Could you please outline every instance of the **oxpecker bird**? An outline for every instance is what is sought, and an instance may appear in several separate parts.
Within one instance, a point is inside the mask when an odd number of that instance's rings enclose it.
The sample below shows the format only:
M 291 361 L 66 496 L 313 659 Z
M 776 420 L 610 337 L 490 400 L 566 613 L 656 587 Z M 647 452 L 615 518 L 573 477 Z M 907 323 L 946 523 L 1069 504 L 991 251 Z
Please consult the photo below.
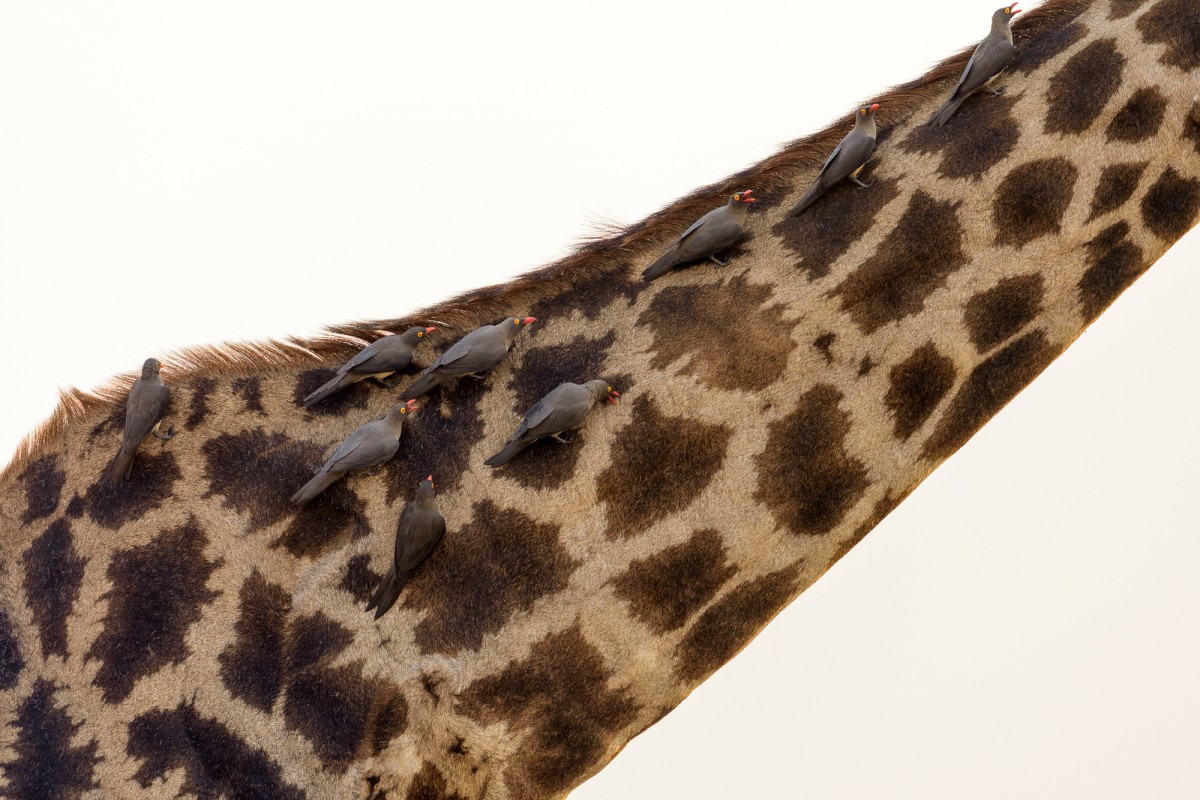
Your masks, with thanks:
M 399 440 L 406 417 L 418 408 L 412 400 L 405 404 L 394 404 L 383 419 L 370 421 L 356 429 L 338 448 L 319 470 L 316 475 L 289 499 L 293 505 L 302 506 L 332 485 L 348 471 L 373 466 L 391 459 L 399 450 Z
M 371 343 L 339 368 L 335 377 L 304 398 L 304 406 L 311 406 L 352 384 L 367 378 L 373 378 L 383 383 L 386 378 L 407 368 L 412 361 L 414 350 L 424 336 L 434 331 L 434 327 L 412 326 L 402 333 L 387 335 Z M 390 388 L 391 384 L 384 383 Z
M 435 499 L 433 476 L 431 475 L 417 488 L 416 497 L 404 507 L 398 524 L 392 568 L 382 580 L 365 610 L 375 609 L 375 620 L 379 618 L 391 608 L 405 585 L 416 571 L 428 558 L 443 538 L 446 526 Z
M 721 266 L 727 266 L 728 262 L 719 260 L 718 254 L 734 245 L 742 235 L 749 204 L 757 201 L 748 190 L 731 195 L 726 204 L 707 213 L 689 227 L 671 247 L 642 273 L 644 280 L 650 281 L 681 265 L 698 260 L 708 259 Z
M 994 11 L 990 33 L 975 49 L 959 81 L 949 98 L 928 123 L 932 126 L 941 127 L 947 123 L 969 96 L 981 88 L 986 88 L 995 96 L 1002 94 L 1004 89 L 995 89 L 992 84 L 1009 66 L 1015 54 L 1015 50 L 1010 24 L 1015 15 L 1021 13 L 1014 4 Z
M 108 484 L 115 484 L 130 478 L 135 454 L 142 441 L 150 434 L 167 441 L 174 435 L 172 429 L 165 433 L 160 432 L 161 422 L 170 400 L 170 390 L 162 381 L 160 375 L 161 364 L 157 359 L 149 358 L 144 362 L 141 377 L 134 382 L 129 393 L 126 408 L 123 440 L 119 451 L 106 472 L 105 479 Z
M 516 431 L 504 449 L 485 461 L 487 465 L 496 467 L 506 463 L 531 444 L 542 438 L 551 437 L 562 443 L 567 443 L 560 434 L 579 427 L 592 407 L 602 398 L 606 397 L 614 406 L 621 394 L 605 381 L 594 380 L 585 384 L 563 383 L 554 389 L 529 409 Z
M 875 148 L 877 131 L 875 117 L 879 104 L 873 104 L 859 109 L 855 116 L 855 127 L 836 147 L 821 168 L 816 180 L 795 207 L 789 212 L 789 216 L 798 216 L 830 188 L 847 177 L 861 188 L 871 187 L 858 179 L 858 174 L 871 157 Z
M 527 326 L 537 321 L 533 316 L 523 317 L 511 317 L 500 323 L 481 327 L 463 337 L 446 351 L 429 367 L 422 372 L 419 378 L 402 393 L 401 399 L 416 398 L 428 392 L 448 378 L 462 376 L 478 377 L 496 366 L 504 359 L 519 333 Z

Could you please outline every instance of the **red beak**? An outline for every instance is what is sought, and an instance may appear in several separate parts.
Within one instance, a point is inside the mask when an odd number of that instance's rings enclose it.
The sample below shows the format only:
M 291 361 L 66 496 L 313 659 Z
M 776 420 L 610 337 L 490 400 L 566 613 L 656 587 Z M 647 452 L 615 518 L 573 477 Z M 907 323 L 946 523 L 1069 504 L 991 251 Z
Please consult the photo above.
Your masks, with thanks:
M 528 325 L 537 322 L 536 317 L 528 316 L 523 320 L 523 324 Z
M 869 108 L 869 110 L 873 112 L 877 110 L 880 106 L 876 103 L 877 104 L 872 104 Z
M 611 405 L 618 405 L 618 399 L 621 395 L 619 391 L 613 390 L 609 395 L 608 399 Z
M 432 483 L 433 481 L 433 477 L 431 473 L 427 478 L 426 480 Z
M 424 329 L 425 333 L 429 333 L 435 331 L 437 327 L 429 326 Z
M 752 190 L 747 190 L 742 193 L 742 202 L 747 203 L 751 203 L 756 202 L 756 198 L 751 197 Z
M 1022 12 L 1016 8 L 1017 3 L 1013 3 L 1010 7 L 1010 12 L 1014 15 Z
M 409 400 L 406 404 L 406 408 L 411 412 L 416 410 L 420 407 L 416 405 L 416 400 Z

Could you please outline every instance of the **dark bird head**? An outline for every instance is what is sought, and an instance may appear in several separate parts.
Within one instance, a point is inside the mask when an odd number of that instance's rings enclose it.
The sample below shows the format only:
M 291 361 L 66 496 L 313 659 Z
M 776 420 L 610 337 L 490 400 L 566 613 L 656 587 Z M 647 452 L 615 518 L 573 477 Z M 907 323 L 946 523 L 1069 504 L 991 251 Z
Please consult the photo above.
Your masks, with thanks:
M 859 108 L 855 116 L 856 126 L 865 123 L 874 121 L 875 113 L 880 108 L 879 104 L 876 103 Z
M 435 495 L 435 486 L 432 474 L 419 484 L 416 497 L 419 499 L 432 499 Z
M 409 400 L 405 403 L 399 403 L 392 406 L 389 410 L 386 418 L 389 422 L 396 423 L 402 423 L 407 417 L 416 412 L 419 407 L 414 400 Z
M 403 332 L 401 335 L 405 342 L 411 346 L 415 346 L 426 335 L 436 330 L 436 328 L 431 326 L 412 326 Z
M 145 360 L 142 369 L 141 378 L 149 380 L 158 378 L 161 366 L 161 362 L 155 358 L 149 358 Z
M 737 207 L 739 206 L 746 207 L 750 204 L 758 201 L 751 196 L 753 190 L 746 190 L 734 194 L 729 197 L 728 205 L 732 207 Z
M 499 324 L 499 328 L 501 332 L 506 338 L 509 343 L 515 340 L 516 335 L 521 332 L 524 328 L 536 322 L 536 318 L 529 316 L 523 317 L 512 317 Z
M 1017 14 L 1022 12 L 1015 7 L 1019 4 L 1014 2 L 1013 4 L 999 9 L 994 12 L 992 20 L 992 30 L 1002 30 L 1007 28 Z
M 602 380 L 594 380 L 589 382 L 585 385 L 593 395 L 594 401 L 598 401 L 602 398 L 606 398 L 610 404 L 616 405 L 621 394 L 607 382 Z

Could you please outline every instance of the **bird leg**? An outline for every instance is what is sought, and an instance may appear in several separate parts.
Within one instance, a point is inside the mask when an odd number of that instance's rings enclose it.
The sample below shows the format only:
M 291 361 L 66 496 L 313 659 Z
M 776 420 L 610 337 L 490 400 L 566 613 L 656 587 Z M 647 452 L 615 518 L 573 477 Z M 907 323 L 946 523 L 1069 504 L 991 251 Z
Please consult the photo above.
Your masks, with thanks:
M 865 189 L 870 188 L 873 184 L 864 183 L 855 176 L 851 176 L 850 178 L 854 183 L 860 187 Z
M 714 254 L 709 256 L 709 260 L 722 267 L 728 266 L 730 262 L 729 260 L 722 261 Z
M 388 389 L 393 389 L 397 387 L 401 380 L 401 376 L 394 374 L 388 378 L 382 378 L 376 377 L 372 379 L 380 385 Z
M 485 376 L 483 376 L 473 373 L 466 373 L 461 377 L 470 378 L 479 381 L 485 380 Z
M 1006 87 L 1001 87 L 998 89 L 994 87 L 990 83 L 985 86 L 993 96 L 999 97 L 1005 93 Z
M 175 434 L 173 426 L 170 426 L 165 434 L 161 432 L 161 421 L 152 429 L 152 433 L 158 438 L 164 441 L 168 441 L 173 438 Z
M 570 444 L 572 440 L 562 438 L 561 434 L 551 434 L 551 437 L 561 444 Z

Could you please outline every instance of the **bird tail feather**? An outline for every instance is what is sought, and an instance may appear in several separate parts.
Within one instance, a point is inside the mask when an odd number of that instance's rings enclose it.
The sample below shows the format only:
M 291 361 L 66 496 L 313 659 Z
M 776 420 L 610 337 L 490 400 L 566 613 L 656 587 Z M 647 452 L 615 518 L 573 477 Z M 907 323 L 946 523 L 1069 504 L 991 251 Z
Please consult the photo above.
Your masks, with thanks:
M 823 193 L 824 189 L 820 180 L 817 180 L 788 214 L 789 217 L 793 217 L 798 216 L 816 201 Z
M 381 581 L 365 609 L 367 611 L 375 610 L 374 619 L 378 619 L 382 616 L 394 605 L 409 577 L 408 575 L 398 576 L 394 566 Z
M 337 375 L 329 381 L 304 398 L 303 403 L 306 408 L 320 402 L 333 394 L 358 381 L 362 376 L 355 375 L 348 372 Z
M 320 472 L 309 481 L 290 498 L 292 505 L 303 506 L 324 491 L 341 477 L 341 472 Z
M 665 253 L 661 256 L 642 273 L 642 277 L 647 281 L 652 280 L 666 273 L 675 266 L 676 248 L 672 247 Z
M 130 478 L 135 454 L 135 450 L 122 448 L 112 462 L 106 472 L 105 477 L 106 484 L 115 485 Z
M 512 440 L 502 450 L 485 461 L 485 465 L 496 467 L 500 466 L 508 462 L 527 447 L 529 442 L 518 440 Z
M 433 374 L 423 374 L 401 394 L 400 399 L 406 401 L 420 397 L 434 388 L 440 383 L 440 376 Z
M 951 119 L 961 106 L 966 99 L 966 95 L 956 95 L 948 100 L 931 119 L 928 124 L 934 127 L 942 127 Z

